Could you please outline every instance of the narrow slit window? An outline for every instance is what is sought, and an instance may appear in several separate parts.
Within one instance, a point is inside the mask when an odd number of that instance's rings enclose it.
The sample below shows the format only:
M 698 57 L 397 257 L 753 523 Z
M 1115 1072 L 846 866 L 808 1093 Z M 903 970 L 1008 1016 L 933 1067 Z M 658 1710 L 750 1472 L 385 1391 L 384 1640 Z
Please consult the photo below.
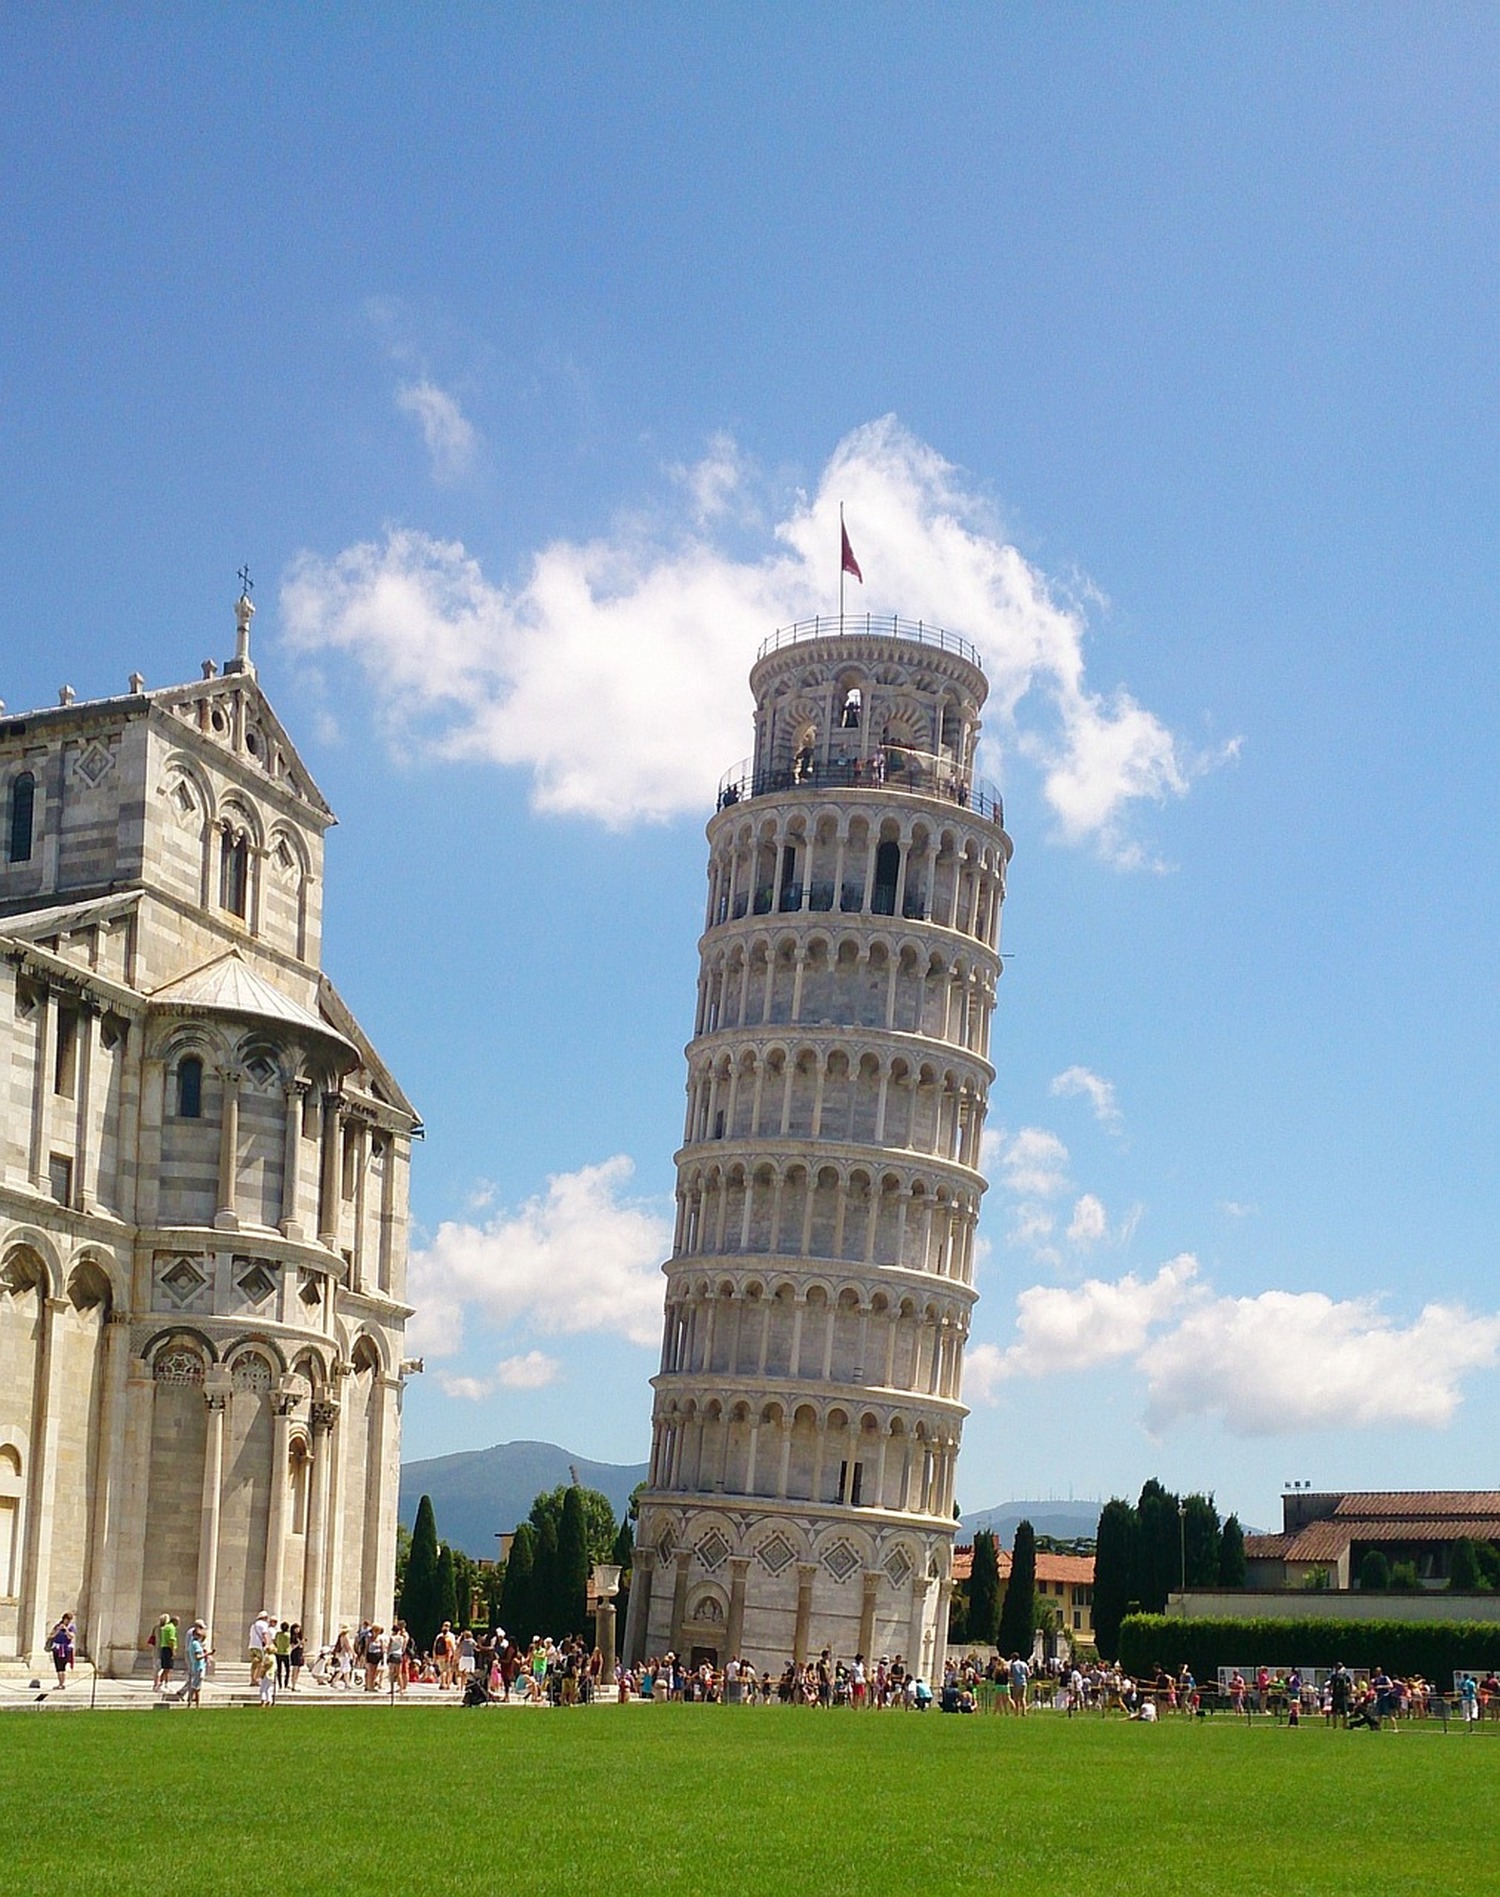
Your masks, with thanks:
M 17 776 L 11 786 L 8 859 L 13 863 L 29 862 L 32 856 L 35 798 L 35 777 L 29 770 Z
M 200 1119 L 202 1112 L 203 1061 L 195 1056 L 188 1056 L 179 1063 L 177 1078 L 177 1103 L 178 1117 L 184 1119 Z
M 247 912 L 249 869 L 249 840 L 243 833 L 237 836 L 226 829 L 221 842 L 221 906 L 227 911 L 243 918 Z

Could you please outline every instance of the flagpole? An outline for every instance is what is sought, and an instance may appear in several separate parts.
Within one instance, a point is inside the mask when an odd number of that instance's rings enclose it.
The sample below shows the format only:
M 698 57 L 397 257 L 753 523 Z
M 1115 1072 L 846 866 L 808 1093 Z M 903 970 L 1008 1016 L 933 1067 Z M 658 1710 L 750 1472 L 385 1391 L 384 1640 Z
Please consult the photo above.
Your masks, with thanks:
M 839 603 L 840 609 L 839 617 L 841 634 L 843 629 L 845 593 L 845 569 L 843 555 L 843 549 L 845 538 L 844 515 L 844 504 L 840 502 L 840 513 L 841 538 L 840 547 Z

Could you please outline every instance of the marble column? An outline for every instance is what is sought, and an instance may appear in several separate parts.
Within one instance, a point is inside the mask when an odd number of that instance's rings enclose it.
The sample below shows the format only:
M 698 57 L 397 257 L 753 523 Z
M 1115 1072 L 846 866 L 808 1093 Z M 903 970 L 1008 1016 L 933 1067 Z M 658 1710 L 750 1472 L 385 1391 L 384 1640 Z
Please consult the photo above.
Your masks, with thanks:
M 337 1092 L 329 1091 L 323 1094 L 321 1135 L 320 1198 L 318 1221 L 319 1242 L 328 1249 L 337 1250 L 340 1225 L 342 1098 Z
M 649 1629 L 653 1577 L 656 1559 L 654 1549 L 639 1547 L 633 1551 L 624 1648 L 626 1666 L 637 1666 L 644 1658 Z
M 57 1484 L 63 1398 L 59 1330 L 69 1303 L 65 1297 L 44 1297 L 35 1384 L 41 1399 L 32 1433 L 32 1463 L 26 1512 L 22 1618 L 19 1630 L 18 1652 L 36 1661 L 41 1657 L 52 1622 L 51 1567 L 54 1500 Z
M 320 1399 L 311 1405 L 311 1459 L 302 1597 L 302 1620 L 305 1650 L 314 1658 L 327 1638 L 325 1554 L 327 1517 L 330 1491 L 332 1434 L 338 1411 L 338 1403 Z
M 916 1573 L 912 1582 L 912 1601 L 907 1638 L 907 1648 L 904 1658 L 909 1671 L 920 1674 L 923 1667 L 923 1640 L 926 1600 L 931 1584 L 926 1574 Z
M 285 1111 L 280 1230 L 287 1239 L 301 1240 L 304 1235 L 300 1210 L 300 1174 L 302 1125 L 308 1081 L 297 1080 L 284 1087 Z
M 100 1406 L 95 1468 L 95 1491 L 91 1527 L 92 1546 L 86 1602 L 79 1616 L 82 1647 L 97 1664 L 104 1662 L 114 1611 L 118 1512 L 123 1478 L 123 1424 L 130 1331 L 129 1314 L 111 1309 L 102 1330 Z
M 875 1625 L 880 1579 L 879 1571 L 867 1571 L 863 1576 L 863 1592 L 857 1651 L 865 1660 L 867 1664 L 871 1661 L 875 1635 Z
M 219 1160 L 218 1205 L 214 1221 L 215 1229 L 236 1230 L 239 1226 L 237 1192 L 240 1073 L 234 1069 L 222 1069 L 221 1074 L 222 1090 L 221 1130 Z
M 269 1502 L 265 1560 L 265 1591 L 268 1603 L 279 1620 L 289 1618 L 282 1605 L 285 1586 L 285 1563 L 289 1493 L 289 1444 L 292 1413 L 300 1399 L 297 1387 L 287 1379 L 271 1395 L 273 1422 Z
M 804 1664 L 807 1658 L 811 1623 L 813 1585 L 817 1570 L 814 1563 L 797 1563 L 798 1590 L 793 1649 L 793 1664 Z
M 726 1633 L 727 1652 L 722 1657 L 725 1662 L 742 1657 L 744 1620 L 747 1580 L 750 1563 L 750 1557 L 731 1556 L 729 1562 L 731 1577 L 731 1588 Z
M 197 1585 L 197 1613 L 208 1629 L 210 1646 L 214 1644 L 223 1478 L 223 1455 L 226 1406 L 233 1382 L 228 1372 L 218 1365 L 211 1367 L 205 1376 L 204 1399 L 208 1411 L 200 1507 L 200 1539 Z
M 675 1555 L 675 1569 L 669 1637 L 672 1651 L 681 1654 L 682 1632 L 686 1617 L 688 1580 L 692 1557 L 692 1550 L 678 1550 Z

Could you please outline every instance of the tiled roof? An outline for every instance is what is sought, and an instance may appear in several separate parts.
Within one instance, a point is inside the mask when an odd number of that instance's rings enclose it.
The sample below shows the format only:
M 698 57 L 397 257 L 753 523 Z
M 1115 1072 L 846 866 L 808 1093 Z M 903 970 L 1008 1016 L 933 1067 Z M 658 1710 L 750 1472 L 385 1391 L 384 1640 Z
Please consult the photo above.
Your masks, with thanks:
M 1061 1582 L 1087 1586 L 1093 1584 L 1095 1561 L 1093 1556 L 1063 1555 L 1038 1550 L 1036 1558 L 1036 1581 Z M 972 1544 L 954 1548 L 952 1560 L 952 1578 L 956 1583 L 971 1578 L 973 1553 Z M 999 1551 L 999 1574 L 1002 1582 L 1008 1580 L 1011 1569 L 1011 1554 L 1003 1549 Z
M 1398 1545 L 1451 1542 L 1463 1538 L 1488 1541 L 1500 1540 L 1500 1516 L 1430 1519 L 1332 1519 L 1314 1522 L 1291 1535 L 1245 1537 L 1246 1558 L 1320 1561 L 1340 1559 L 1352 1543 Z
M 1398 1518 L 1408 1521 L 1429 1521 L 1437 1517 L 1500 1518 L 1500 1491 L 1412 1491 L 1408 1492 L 1352 1492 L 1341 1495 L 1335 1509 L 1336 1518 L 1356 1518 L 1366 1521 L 1382 1518 Z
M 273 987 L 246 963 L 235 949 L 155 991 L 151 998 L 154 1004 L 215 1011 L 279 1021 L 351 1046 L 344 1035 L 300 1003 Z

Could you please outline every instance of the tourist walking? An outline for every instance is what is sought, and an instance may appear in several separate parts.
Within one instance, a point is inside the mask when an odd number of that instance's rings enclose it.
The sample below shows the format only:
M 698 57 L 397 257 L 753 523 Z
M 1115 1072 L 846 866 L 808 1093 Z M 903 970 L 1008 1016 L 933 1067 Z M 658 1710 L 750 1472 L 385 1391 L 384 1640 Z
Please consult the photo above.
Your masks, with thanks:
M 66 1671 L 75 1664 L 75 1651 L 74 1616 L 69 1613 L 62 1616 L 50 1634 L 47 1644 L 56 1670 L 58 1690 L 66 1687 Z
M 259 1688 L 265 1674 L 273 1669 L 272 1643 L 273 1635 L 273 1622 L 269 1611 L 263 1608 L 251 1623 L 247 1638 L 251 1684 Z
M 187 1647 L 187 1678 L 185 1688 L 186 1704 L 195 1707 L 201 1706 L 201 1694 L 210 1653 L 207 1628 L 202 1620 L 196 1620 L 189 1631 Z
M 171 1679 L 178 1642 L 178 1627 L 170 1613 L 163 1613 L 159 1618 L 153 1637 L 156 1649 L 156 1670 L 153 1687 L 164 1691 Z
M 302 1625 L 294 1623 L 290 1630 L 291 1640 L 289 1657 L 290 1669 L 290 1690 L 297 1690 L 300 1673 L 305 1663 L 305 1649 Z
M 275 1683 L 278 1691 L 289 1686 L 291 1669 L 291 1628 L 289 1622 L 282 1620 L 272 1636 L 272 1649 L 274 1657 Z

